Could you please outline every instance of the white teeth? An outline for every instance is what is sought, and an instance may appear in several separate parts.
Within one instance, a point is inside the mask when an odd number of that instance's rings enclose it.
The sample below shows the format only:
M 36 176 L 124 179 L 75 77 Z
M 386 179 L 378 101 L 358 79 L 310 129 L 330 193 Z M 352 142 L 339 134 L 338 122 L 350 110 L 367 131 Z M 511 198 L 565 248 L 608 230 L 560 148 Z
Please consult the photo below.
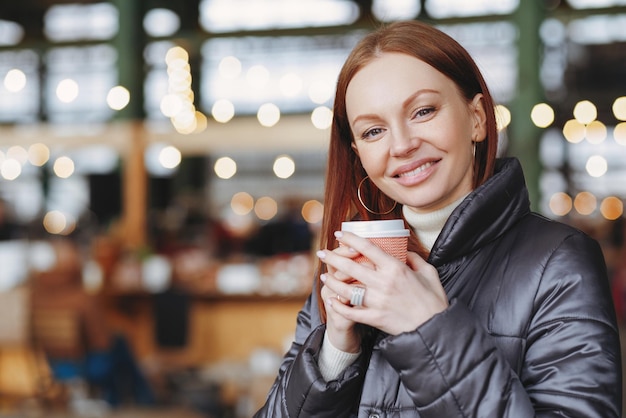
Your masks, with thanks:
M 433 165 L 432 161 L 427 163 L 411 171 L 399 174 L 399 177 L 415 176 L 416 175 L 420 172 L 428 168 Z

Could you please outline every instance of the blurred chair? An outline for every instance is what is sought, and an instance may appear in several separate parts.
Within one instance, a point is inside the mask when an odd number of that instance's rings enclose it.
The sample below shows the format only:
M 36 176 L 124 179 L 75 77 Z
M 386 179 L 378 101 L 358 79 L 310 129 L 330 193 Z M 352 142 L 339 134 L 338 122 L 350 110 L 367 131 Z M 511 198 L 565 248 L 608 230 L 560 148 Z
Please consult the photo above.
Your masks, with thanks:
M 43 354 L 32 343 L 30 331 L 30 297 L 28 287 L 20 286 L 0 292 L 0 345 L 0 398 L 3 407 L 11 409 L 20 408 L 26 402 L 32 400 L 41 402 L 51 395 L 51 375 Z
M 81 364 L 85 356 L 85 348 L 82 340 L 80 319 L 77 312 L 71 309 L 44 309 L 34 309 L 31 317 L 33 339 L 37 348 L 44 353 L 54 371 L 54 377 L 59 380 L 66 380 L 81 376 L 83 372 Z
M 105 324 L 104 317 L 98 305 L 96 298 L 85 291 L 82 284 L 82 266 L 80 254 L 77 247 L 71 241 L 55 240 L 48 243 L 51 254 L 50 264 L 32 270 L 30 286 L 30 329 L 34 346 L 45 357 L 52 379 L 51 385 L 61 389 L 63 402 L 70 407 L 72 402 L 90 397 L 102 397 L 102 387 L 105 387 L 108 371 L 108 351 L 110 336 Z
M 107 325 L 106 314 L 97 295 L 87 292 L 82 283 L 82 264 L 81 253 L 73 242 L 66 240 L 55 240 L 50 242 L 54 255 L 51 265 L 33 272 L 31 287 L 31 326 L 34 343 L 44 354 L 55 382 L 62 384 L 68 395 L 68 407 L 77 407 L 84 405 L 86 400 L 106 402 L 107 406 L 115 407 L 130 401 L 140 404 L 149 404 L 154 402 L 151 390 L 136 363 L 131 348 L 122 335 L 112 332 Z

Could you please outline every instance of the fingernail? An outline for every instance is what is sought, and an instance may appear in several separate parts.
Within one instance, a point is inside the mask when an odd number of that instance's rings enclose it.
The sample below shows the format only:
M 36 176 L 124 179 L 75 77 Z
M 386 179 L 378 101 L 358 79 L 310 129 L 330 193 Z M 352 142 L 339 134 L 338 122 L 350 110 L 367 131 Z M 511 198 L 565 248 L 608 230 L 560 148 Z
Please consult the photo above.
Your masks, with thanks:
M 321 274 L 320 276 L 320 280 L 323 282 L 325 282 L 327 278 L 326 274 Z
M 327 305 L 330 307 L 332 307 L 332 298 L 328 298 L 327 301 Z
M 336 238 L 340 238 L 343 237 L 343 232 L 341 231 L 336 231 L 335 230 L 334 235 Z
M 316 253 L 317 256 L 321 259 L 325 258 L 326 254 L 323 250 L 318 250 Z

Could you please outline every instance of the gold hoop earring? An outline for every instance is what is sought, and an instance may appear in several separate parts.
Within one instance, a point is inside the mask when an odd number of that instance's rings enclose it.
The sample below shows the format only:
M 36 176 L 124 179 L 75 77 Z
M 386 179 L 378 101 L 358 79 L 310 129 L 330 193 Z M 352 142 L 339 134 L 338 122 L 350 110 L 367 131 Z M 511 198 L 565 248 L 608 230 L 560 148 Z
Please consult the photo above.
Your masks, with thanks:
M 395 209 L 397 205 L 397 201 L 394 201 L 394 206 L 393 204 L 392 208 L 385 212 L 376 212 L 370 209 L 364 202 L 362 198 L 361 189 L 361 188 L 363 184 L 369 177 L 370 176 L 365 176 L 360 182 L 357 188 L 357 196 L 362 206 L 370 213 L 376 215 L 385 215 L 390 213 Z

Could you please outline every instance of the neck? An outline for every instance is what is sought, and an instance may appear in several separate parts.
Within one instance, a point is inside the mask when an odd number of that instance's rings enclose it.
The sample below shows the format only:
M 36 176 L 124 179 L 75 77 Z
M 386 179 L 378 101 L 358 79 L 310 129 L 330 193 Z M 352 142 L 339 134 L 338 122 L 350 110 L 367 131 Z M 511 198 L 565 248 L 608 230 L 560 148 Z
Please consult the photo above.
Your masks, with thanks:
M 426 248 L 429 252 L 431 250 L 442 229 L 453 210 L 463 201 L 466 196 L 462 197 L 443 208 L 427 213 L 417 213 L 405 205 L 402 209 L 404 217 L 418 237 L 420 241 Z

